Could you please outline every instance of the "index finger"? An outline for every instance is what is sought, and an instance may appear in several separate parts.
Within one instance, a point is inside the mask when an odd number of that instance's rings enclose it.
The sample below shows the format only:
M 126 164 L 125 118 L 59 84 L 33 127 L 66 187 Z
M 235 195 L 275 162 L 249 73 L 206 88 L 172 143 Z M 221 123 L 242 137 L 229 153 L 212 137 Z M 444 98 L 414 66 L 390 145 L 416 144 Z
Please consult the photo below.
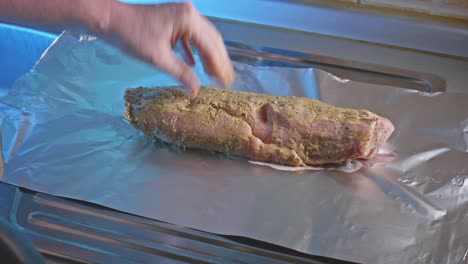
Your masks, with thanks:
M 205 69 L 207 73 L 217 78 L 224 86 L 230 86 L 234 80 L 234 71 L 232 63 L 229 57 L 221 35 L 219 32 L 209 20 L 199 14 L 197 23 L 192 24 L 193 28 L 192 29 L 191 40 L 200 53 Z

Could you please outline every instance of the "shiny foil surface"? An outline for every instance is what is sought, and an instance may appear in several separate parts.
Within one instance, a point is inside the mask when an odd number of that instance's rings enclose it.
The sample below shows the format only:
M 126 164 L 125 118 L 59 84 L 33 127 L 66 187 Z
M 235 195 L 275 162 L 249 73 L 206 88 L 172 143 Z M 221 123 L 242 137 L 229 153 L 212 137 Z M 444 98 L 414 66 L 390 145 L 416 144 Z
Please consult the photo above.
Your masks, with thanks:
M 50 47 L 31 71 L 16 82 L 8 95 L 0 100 L 1 159 L 0 173 L 2 181 L 45 193 L 87 201 L 119 210 L 179 225 L 219 234 L 242 236 L 269 242 L 310 254 L 366 263 L 468 263 L 468 94 L 443 93 L 431 94 L 393 87 L 369 84 L 340 79 L 323 71 L 310 68 L 257 67 L 235 63 L 237 78 L 233 89 L 280 95 L 291 95 L 312 97 L 337 106 L 367 109 L 388 118 L 394 123 L 396 130 L 375 159 L 353 173 L 325 170 L 284 171 L 253 164 L 244 159 L 197 150 L 185 150 L 155 142 L 131 126 L 124 117 L 124 90 L 130 87 L 176 85 L 175 80 L 147 65 L 130 58 L 96 39 L 64 33 Z M 213 84 L 197 65 L 203 84 Z

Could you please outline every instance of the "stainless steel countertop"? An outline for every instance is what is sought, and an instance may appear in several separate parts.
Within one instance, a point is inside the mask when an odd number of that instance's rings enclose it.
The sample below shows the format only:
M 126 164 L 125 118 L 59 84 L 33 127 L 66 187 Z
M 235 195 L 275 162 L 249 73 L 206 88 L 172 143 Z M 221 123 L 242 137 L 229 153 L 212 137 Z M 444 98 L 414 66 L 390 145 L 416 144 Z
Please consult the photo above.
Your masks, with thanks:
M 444 56 L 378 45 L 328 37 L 302 32 L 241 23 L 233 23 L 228 21 L 214 20 L 216 25 L 221 31 L 227 41 L 235 41 L 249 45 L 260 46 L 264 46 L 315 55 L 336 63 L 348 65 L 359 68 L 367 64 L 379 68 L 389 68 L 402 71 L 413 72 L 413 76 L 430 75 L 437 76 L 439 80 L 438 86 L 444 86 L 446 92 L 468 92 L 468 78 L 467 74 L 468 70 L 468 60 L 460 59 L 448 56 Z
M 437 83 L 436 86 L 444 86 L 447 92 L 467 92 L 468 52 L 468 23 L 462 25 L 417 18 L 412 18 L 388 14 L 379 14 L 320 5 L 294 0 L 242 0 L 236 1 L 192 0 L 201 13 L 212 18 L 222 33 L 226 40 L 257 46 L 269 47 L 301 52 L 343 61 L 347 64 L 358 66 L 365 64 L 381 67 L 414 72 L 415 76 L 428 75 L 438 76 L 443 83 Z M 152 3 L 167 2 L 163 0 L 125 0 L 122 2 L 137 3 Z
M 337 7 L 326 6 L 315 4 L 311 1 L 285 0 L 245 0 L 229 1 L 207 0 L 191 0 L 201 13 L 207 16 L 221 19 L 280 28 L 318 34 L 325 36 L 343 38 L 404 48 L 414 49 L 468 58 L 468 22 L 464 25 L 457 25 L 449 23 L 418 18 L 405 17 L 379 13 L 374 13 Z M 164 0 L 123 0 L 123 2 L 134 3 L 153 3 L 168 2 Z
M 46 263 L 206 263 L 263 263 L 344 264 L 352 262 L 341 261 L 320 257 L 315 257 L 266 243 L 237 237 L 220 236 L 120 212 L 103 207 L 21 189 L 5 183 L 0 183 L 0 218 L 6 218 L 23 234 L 30 238 L 46 259 Z

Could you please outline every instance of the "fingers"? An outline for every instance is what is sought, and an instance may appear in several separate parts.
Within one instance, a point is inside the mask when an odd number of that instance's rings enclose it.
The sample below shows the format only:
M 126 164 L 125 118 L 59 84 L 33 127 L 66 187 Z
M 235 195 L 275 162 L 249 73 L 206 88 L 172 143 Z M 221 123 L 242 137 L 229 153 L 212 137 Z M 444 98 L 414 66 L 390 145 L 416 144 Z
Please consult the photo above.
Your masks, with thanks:
M 189 66 L 193 66 L 195 65 L 195 61 L 192 49 L 191 50 L 190 44 L 188 38 L 183 38 L 182 42 L 184 54 L 183 55 L 186 62 Z
M 187 88 L 186 93 L 188 97 L 192 98 L 196 97 L 200 87 L 199 81 L 197 77 L 190 67 L 181 60 L 169 49 L 165 52 L 160 52 L 158 56 L 153 57 L 153 64 L 163 70 L 170 74 L 182 82 Z
M 191 39 L 197 48 L 200 54 L 207 73 L 217 78 L 224 86 L 230 86 L 234 79 L 234 72 L 233 67 L 222 38 L 220 34 L 214 26 L 205 18 L 199 15 L 194 17 L 195 21 L 185 24 L 192 28 L 185 29 L 191 33 Z

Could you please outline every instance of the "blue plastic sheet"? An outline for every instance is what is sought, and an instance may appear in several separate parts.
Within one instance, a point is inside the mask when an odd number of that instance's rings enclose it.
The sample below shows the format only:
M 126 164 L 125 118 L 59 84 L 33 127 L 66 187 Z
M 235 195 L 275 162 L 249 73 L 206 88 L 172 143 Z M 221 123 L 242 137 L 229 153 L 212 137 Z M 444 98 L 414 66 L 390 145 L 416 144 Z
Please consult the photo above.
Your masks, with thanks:
M 46 49 L 56 37 L 55 35 L 42 32 L 13 25 L 3 24 L 0 23 L 0 56 L 2 59 L 0 63 L 0 96 L 4 95 L 16 79 L 25 74 L 32 68 Z

